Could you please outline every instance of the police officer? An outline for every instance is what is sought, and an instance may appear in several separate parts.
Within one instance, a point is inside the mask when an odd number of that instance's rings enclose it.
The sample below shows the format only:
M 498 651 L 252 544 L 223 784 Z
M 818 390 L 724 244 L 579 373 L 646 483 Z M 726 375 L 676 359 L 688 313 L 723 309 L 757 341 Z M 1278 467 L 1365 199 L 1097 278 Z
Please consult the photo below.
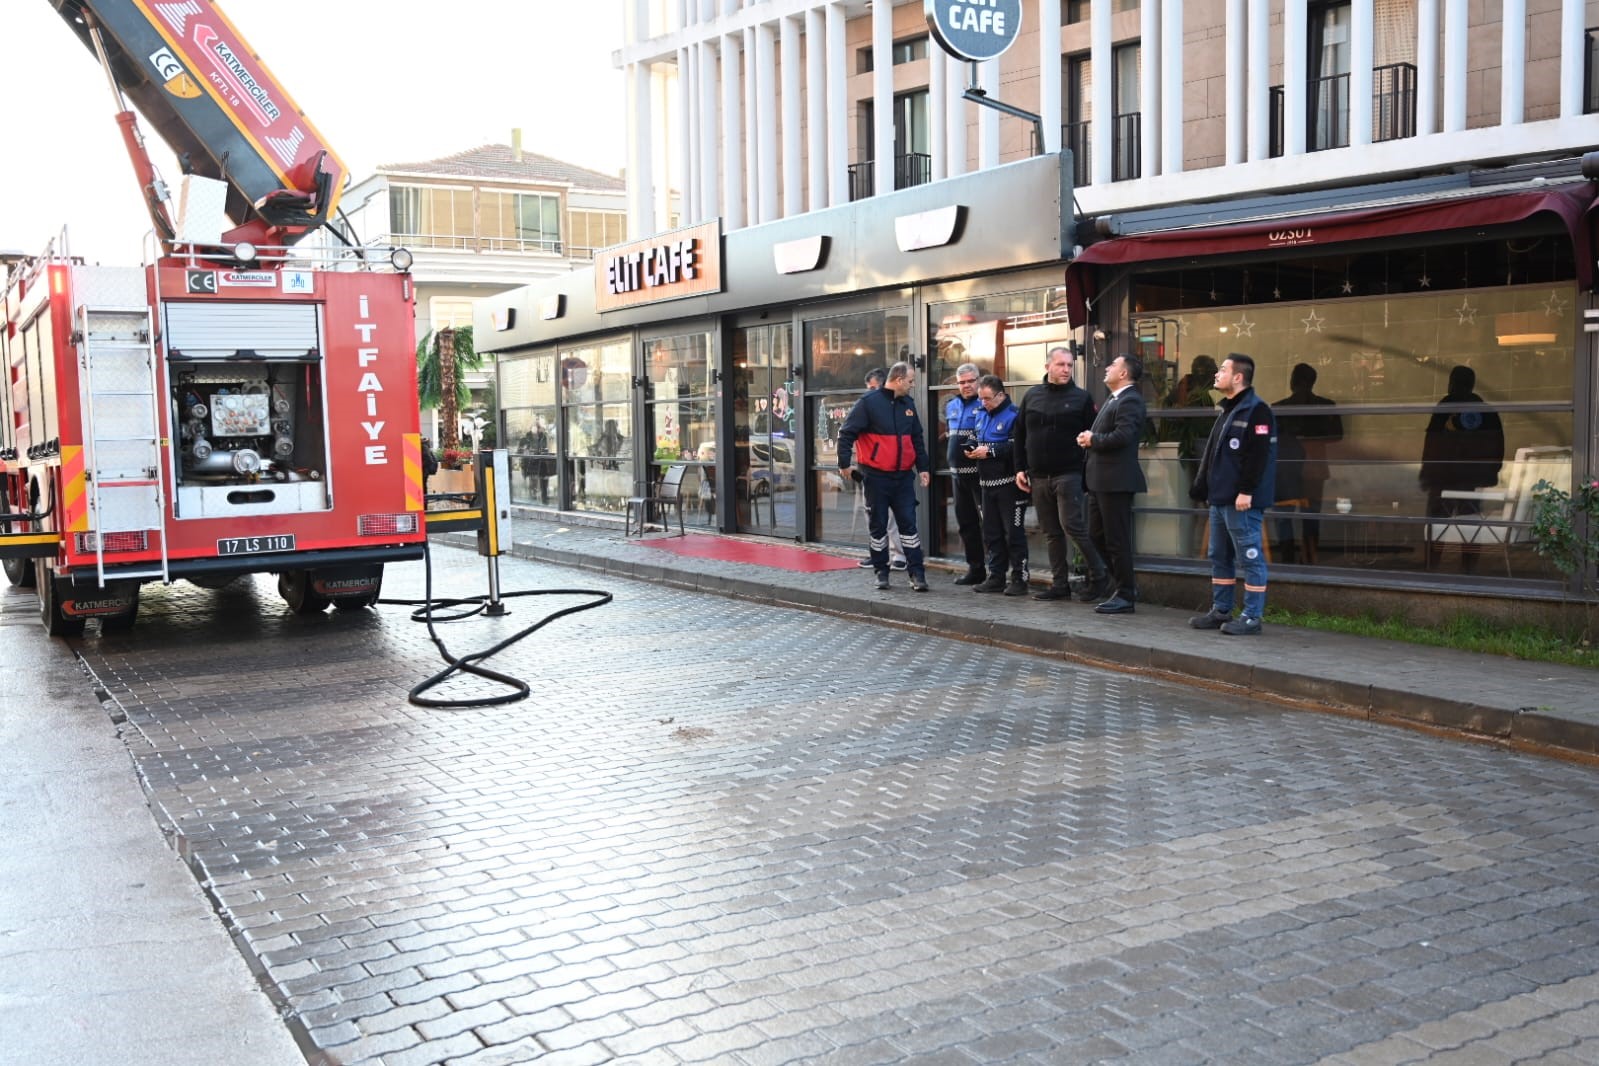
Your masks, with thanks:
M 986 553 L 987 579 L 973 588 L 976 593 L 1002 592 L 1008 596 L 1025 596 L 1028 589 L 1028 546 L 1023 522 L 1029 498 L 1016 484 L 1016 460 L 1013 436 L 1019 412 L 1006 393 L 1002 379 L 992 374 L 980 378 L 978 395 L 984 409 L 974 428 L 975 444 L 966 452 L 977 464 L 977 478 L 982 488 L 982 511 Z
M 1252 388 L 1255 364 L 1250 356 L 1233 353 L 1221 364 L 1215 383 L 1225 397 L 1218 417 L 1210 433 L 1190 495 L 1209 504 L 1209 555 L 1212 571 L 1212 607 L 1207 613 L 1189 619 L 1195 629 L 1219 629 L 1227 635 L 1257 635 L 1261 632 L 1267 592 L 1267 568 L 1262 539 L 1263 511 L 1274 503 L 1277 435 L 1273 412 Z M 1237 577 L 1241 570 L 1244 582 L 1243 613 L 1233 619 Z
M 978 483 L 976 463 L 965 454 L 973 441 L 973 430 L 984 408 L 978 398 L 979 370 L 973 363 L 965 363 L 958 367 L 956 373 L 957 392 L 946 401 L 943 414 L 947 433 L 947 459 L 952 475 L 952 490 L 955 516 L 967 563 L 967 572 L 954 578 L 957 585 L 979 585 L 986 579 L 981 508 L 981 489 Z
M 865 492 L 871 558 L 880 590 L 889 589 L 890 564 L 887 533 L 888 514 L 895 516 L 906 556 L 911 589 L 920 592 L 928 591 L 916 512 L 916 485 L 928 486 L 931 470 L 922 424 L 909 394 L 914 382 L 914 372 L 907 362 L 897 362 L 889 369 L 884 387 L 869 391 L 859 399 L 841 427 L 836 441 L 840 475 L 849 479 L 855 466 L 860 470 Z

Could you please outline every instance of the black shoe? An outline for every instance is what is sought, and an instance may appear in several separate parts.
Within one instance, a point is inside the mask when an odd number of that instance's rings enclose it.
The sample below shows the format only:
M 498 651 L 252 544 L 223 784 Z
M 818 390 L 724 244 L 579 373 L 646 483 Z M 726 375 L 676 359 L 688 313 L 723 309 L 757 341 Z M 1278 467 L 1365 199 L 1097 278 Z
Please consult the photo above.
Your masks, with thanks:
M 1191 617 L 1188 622 L 1191 628 L 1202 630 L 1220 629 L 1223 625 L 1231 620 L 1231 614 L 1222 612 L 1216 609 L 1212 609 L 1205 614 Z
M 1095 609 L 1096 613 L 1105 614 L 1115 614 L 1134 613 L 1135 605 L 1133 601 L 1118 595 L 1099 604 Z
M 980 584 L 973 587 L 973 591 L 979 593 L 987 593 L 1004 592 L 1007 583 L 1003 577 L 996 575 L 991 575 Z
M 1006 585 L 1004 589 L 1004 595 L 1014 597 L 1024 596 L 1028 594 L 1028 590 L 1029 586 L 1025 580 L 1019 577 L 1013 577 Z
M 901 558 L 891 560 L 891 569 L 895 571 L 905 571 L 908 567 L 908 560 Z
M 1114 590 L 1107 576 L 1101 576 L 1097 578 L 1091 578 L 1074 597 L 1077 602 L 1090 603 L 1098 603 L 1104 600 Z
M 888 572 L 879 572 L 876 578 L 876 588 L 879 590 L 887 590 L 891 587 Z
M 929 586 L 924 575 L 912 575 L 909 579 L 910 586 L 913 591 L 925 593 L 929 591 Z
M 858 561 L 857 566 L 864 569 L 869 569 L 873 568 L 874 564 L 871 558 L 867 557 Z
M 956 577 L 952 583 L 962 586 L 967 586 L 978 585 L 985 581 L 987 576 L 985 571 L 981 570 L 969 570 L 964 574 Z
M 1041 591 L 1033 594 L 1033 599 L 1047 601 L 1070 599 L 1073 594 L 1069 587 L 1051 586 Z
M 1246 616 L 1239 616 L 1238 618 L 1228 621 L 1220 626 L 1221 632 L 1227 635 L 1260 635 L 1262 631 L 1262 622 L 1258 619 Z

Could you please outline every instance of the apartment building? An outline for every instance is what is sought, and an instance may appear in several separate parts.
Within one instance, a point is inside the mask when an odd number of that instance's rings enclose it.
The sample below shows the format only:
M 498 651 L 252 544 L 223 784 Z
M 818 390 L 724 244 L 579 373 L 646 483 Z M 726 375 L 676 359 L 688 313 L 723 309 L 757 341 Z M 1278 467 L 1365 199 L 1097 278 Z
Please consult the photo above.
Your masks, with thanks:
M 834 473 L 832 436 L 870 368 L 904 358 L 921 367 L 919 398 L 936 412 L 964 361 L 1001 375 L 1017 397 L 1040 378 L 1047 349 L 1071 344 L 1083 383 L 1097 389 L 1102 366 L 1122 352 L 1140 356 L 1153 417 L 1143 455 L 1152 490 L 1139 499 L 1139 567 L 1150 575 L 1203 573 L 1204 515 L 1188 503 L 1196 440 L 1214 417 L 1206 370 L 1234 351 L 1258 361 L 1257 389 L 1282 415 L 1284 489 L 1268 524 L 1278 581 L 1495 596 L 1560 596 L 1563 580 L 1529 542 L 1533 487 L 1596 472 L 1595 204 L 1599 110 L 1595 65 L 1599 4 L 1590 0 L 1149 0 L 946 0 L 1020 15 L 1010 49 L 983 63 L 954 58 L 930 38 L 924 4 L 809 0 L 628 0 L 630 35 L 616 56 L 629 75 L 629 245 L 608 251 L 595 268 L 478 304 L 481 340 L 510 372 L 548 388 L 504 395 L 507 424 L 549 428 L 550 507 L 607 510 L 675 464 L 692 466 L 709 526 L 840 544 L 865 542 L 858 495 Z M 934 552 L 960 555 L 942 471 L 925 498 Z M 675 194 L 687 229 L 662 233 L 660 205 Z M 609 478 L 588 476 L 601 434 Z M 692 279 L 673 268 L 685 254 L 702 270 Z

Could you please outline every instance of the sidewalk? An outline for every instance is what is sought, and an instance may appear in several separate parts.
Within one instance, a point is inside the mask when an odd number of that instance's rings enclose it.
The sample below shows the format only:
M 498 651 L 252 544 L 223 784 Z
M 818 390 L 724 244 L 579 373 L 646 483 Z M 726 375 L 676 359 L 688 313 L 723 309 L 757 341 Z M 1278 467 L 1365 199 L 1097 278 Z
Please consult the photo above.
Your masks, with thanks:
M 1196 683 L 1251 696 L 1387 722 L 1440 730 L 1529 750 L 1580 758 L 1599 755 L 1599 676 L 1589 670 L 1312 630 L 1270 626 L 1260 638 L 1232 638 L 1187 627 L 1191 611 L 1141 604 L 1133 616 L 1098 616 L 1088 604 L 975 594 L 951 583 L 954 571 L 929 568 L 930 594 L 912 593 L 903 574 L 896 573 L 891 591 L 877 592 L 868 570 L 804 573 L 758 565 L 685 556 L 649 546 L 667 534 L 625 539 L 620 526 L 577 524 L 581 517 L 529 518 L 519 512 L 514 528 L 514 555 L 615 576 L 668 584 L 738 598 L 876 620 L 905 628 L 1041 653 L 1091 665 Z
M 306 1062 L 182 860 L 163 843 L 115 724 L 88 696 L 88 678 L 61 642 L 49 640 L 38 624 L 35 594 L 29 589 L 0 591 L 0 624 L 12 639 L 4 641 L 7 684 L 0 698 L 0 1032 L 5 1033 L 3 1060 L 37 1066 L 212 1066 L 290 1066 Z

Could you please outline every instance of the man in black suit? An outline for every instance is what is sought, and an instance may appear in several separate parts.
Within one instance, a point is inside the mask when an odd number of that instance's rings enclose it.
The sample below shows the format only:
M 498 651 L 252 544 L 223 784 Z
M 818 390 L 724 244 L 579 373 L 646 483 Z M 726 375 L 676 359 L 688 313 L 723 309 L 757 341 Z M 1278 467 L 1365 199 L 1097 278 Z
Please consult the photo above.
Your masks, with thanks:
M 1105 369 L 1104 380 L 1110 395 L 1101 408 L 1091 428 L 1080 433 L 1076 442 L 1086 451 L 1085 486 L 1088 492 L 1088 521 L 1090 538 L 1108 565 L 1117 586 L 1114 595 L 1094 608 L 1100 614 L 1133 613 L 1137 594 L 1134 575 L 1133 494 L 1148 490 L 1138 457 L 1147 408 L 1137 385 L 1144 371 L 1139 357 L 1127 353 L 1113 360 Z

